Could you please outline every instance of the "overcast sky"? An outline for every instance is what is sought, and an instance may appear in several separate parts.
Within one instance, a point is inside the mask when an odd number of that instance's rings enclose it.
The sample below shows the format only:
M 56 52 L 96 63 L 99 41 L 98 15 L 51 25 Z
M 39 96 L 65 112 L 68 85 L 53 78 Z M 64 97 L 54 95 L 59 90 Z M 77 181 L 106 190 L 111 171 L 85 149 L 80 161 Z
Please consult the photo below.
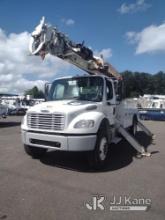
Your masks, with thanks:
M 23 91 L 36 85 L 41 88 L 46 81 L 51 81 L 57 77 L 65 75 L 73 75 L 81 72 L 77 69 L 57 58 L 48 55 L 43 62 L 39 57 L 29 56 L 28 46 L 30 33 L 34 30 L 34 28 L 39 22 L 40 18 L 44 15 L 47 21 L 65 33 L 76 42 L 81 42 L 85 39 L 85 44 L 93 49 L 96 54 L 102 53 L 105 59 L 110 62 L 120 71 L 128 70 L 135 71 L 148 72 L 154 74 L 161 70 L 165 71 L 165 0 L 104 0 L 100 1 L 94 0 L 86 0 L 82 1 L 76 0 L 71 0 L 67 1 L 61 0 L 34 1 L 30 0 L 16 0 L 12 1 L 6 0 L 0 0 L 0 92 L 19 93 L 23 93 Z

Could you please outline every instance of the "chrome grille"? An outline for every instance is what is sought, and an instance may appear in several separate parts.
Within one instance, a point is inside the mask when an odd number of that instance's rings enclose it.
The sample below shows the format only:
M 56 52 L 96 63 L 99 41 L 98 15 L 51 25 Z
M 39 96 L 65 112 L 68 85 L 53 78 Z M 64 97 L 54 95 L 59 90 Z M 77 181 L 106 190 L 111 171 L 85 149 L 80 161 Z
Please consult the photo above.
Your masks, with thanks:
M 59 113 L 49 114 L 31 113 L 30 112 L 27 116 L 27 123 L 29 128 L 39 129 L 50 130 L 62 130 L 64 129 L 65 119 L 64 115 Z

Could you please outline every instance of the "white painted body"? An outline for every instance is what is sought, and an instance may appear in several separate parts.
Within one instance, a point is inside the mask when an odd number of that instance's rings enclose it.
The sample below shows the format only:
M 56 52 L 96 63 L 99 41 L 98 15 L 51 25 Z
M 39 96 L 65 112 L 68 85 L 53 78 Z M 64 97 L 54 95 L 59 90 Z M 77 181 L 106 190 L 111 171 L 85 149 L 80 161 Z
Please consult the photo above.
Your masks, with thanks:
M 158 99 L 154 100 L 151 100 L 147 107 L 147 108 L 153 110 L 151 109 L 155 109 L 160 110 L 165 109 L 165 99 Z
M 137 100 L 139 105 L 140 105 L 141 109 L 156 110 L 158 110 L 165 109 L 165 95 L 151 95 L 147 94 L 149 95 L 145 95 L 141 97 Z
M 94 150 L 96 142 L 97 133 L 102 121 L 106 119 L 108 123 L 110 131 L 110 135 L 114 138 L 116 137 L 118 128 L 121 124 L 125 128 L 129 128 L 133 122 L 133 118 L 137 113 L 136 107 L 132 105 L 129 101 L 124 100 L 120 102 L 116 100 L 116 97 L 113 80 L 109 78 L 104 76 L 100 76 L 104 81 L 104 85 L 103 98 L 101 102 L 70 100 L 54 101 L 44 102 L 30 108 L 24 118 L 23 122 L 21 126 L 22 132 L 22 140 L 25 145 L 30 145 L 36 147 L 51 148 L 49 149 L 72 151 L 85 151 Z M 59 115 L 65 119 L 61 119 L 63 124 L 62 129 L 55 129 L 48 124 L 48 129 L 45 127 L 41 127 L 39 123 L 37 125 L 37 119 L 43 121 L 40 117 L 47 117 L 54 114 Z M 87 128 L 75 128 L 75 124 L 82 120 L 91 120 L 94 122 L 94 126 Z M 106 100 L 106 81 L 109 80 L 112 84 L 113 94 L 113 98 L 110 100 Z M 53 141 L 60 143 L 60 147 L 52 146 Z M 44 142 L 44 144 L 40 144 L 40 141 L 36 142 L 31 140 L 40 140 Z M 32 127 L 32 121 L 36 123 Z M 95 75 L 90 77 L 96 77 Z M 114 140 L 111 138 L 111 142 Z

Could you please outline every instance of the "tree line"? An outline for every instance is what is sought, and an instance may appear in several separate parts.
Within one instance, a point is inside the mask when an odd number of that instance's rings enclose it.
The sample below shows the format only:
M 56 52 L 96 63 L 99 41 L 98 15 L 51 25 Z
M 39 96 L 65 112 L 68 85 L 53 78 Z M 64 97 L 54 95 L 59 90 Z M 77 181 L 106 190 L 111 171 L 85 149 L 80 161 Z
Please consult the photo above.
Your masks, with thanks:
M 37 86 L 32 87 L 34 88 L 25 91 L 24 93 L 25 97 L 26 95 L 30 95 L 34 98 L 45 98 L 44 93 L 41 89 L 40 91 Z
M 156 74 L 152 74 L 140 72 L 125 71 L 120 74 L 123 76 L 124 84 L 125 96 L 128 97 L 137 97 L 141 96 L 145 94 L 158 94 L 165 95 L 165 72 L 161 71 Z
M 140 72 L 125 71 L 121 73 L 121 74 L 123 78 L 124 84 L 125 97 L 137 97 L 142 96 L 145 94 L 160 94 L 165 95 L 165 72 L 161 71 L 156 74 L 152 74 L 154 75 L 148 73 Z M 44 98 L 44 94 L 43 91 L 38 89 L 37 86 L 34 86 L 33 88 L 26 91 L 25 90 L 25 95 L 31 95 L 35 98 Z

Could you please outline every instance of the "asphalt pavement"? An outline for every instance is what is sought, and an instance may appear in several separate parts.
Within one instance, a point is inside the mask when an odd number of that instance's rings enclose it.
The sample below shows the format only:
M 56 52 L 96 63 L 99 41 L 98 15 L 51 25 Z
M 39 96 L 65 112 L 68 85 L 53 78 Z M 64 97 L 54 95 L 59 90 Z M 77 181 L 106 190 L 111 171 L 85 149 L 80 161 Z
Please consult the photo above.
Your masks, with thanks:
M 42 159 L 33 159 L 25 153 L 22 145 L 20 128 L 21 116 L 12 116 L 5 119 L 0 119 L 0 219 L 15 220 L 61 220 L 70 219 L 74 220 L 99 219 L 106 219 L 149 220 L 165 220 L 165 136 L 165 122 L 145 121 L 145 125 L 157 136 L 153 143 L 142 131 L 138 131 L 137 136 L 140 143 L 144 144 L 148 151 L 152 153 L 151 157 L 137 159 L 135 150 L 124 140 L 119 144 L 111 146 L 108 164 L 104 170 L 98 171 L 91 170 L 88 165 L 85 154 L 50 151 Z M 123 210 L 123 205 L 131 206 L 147 205 L 148 211 L 139 211 Z M 116 198 L 116 202 L 117 210 L 110 210 Z

